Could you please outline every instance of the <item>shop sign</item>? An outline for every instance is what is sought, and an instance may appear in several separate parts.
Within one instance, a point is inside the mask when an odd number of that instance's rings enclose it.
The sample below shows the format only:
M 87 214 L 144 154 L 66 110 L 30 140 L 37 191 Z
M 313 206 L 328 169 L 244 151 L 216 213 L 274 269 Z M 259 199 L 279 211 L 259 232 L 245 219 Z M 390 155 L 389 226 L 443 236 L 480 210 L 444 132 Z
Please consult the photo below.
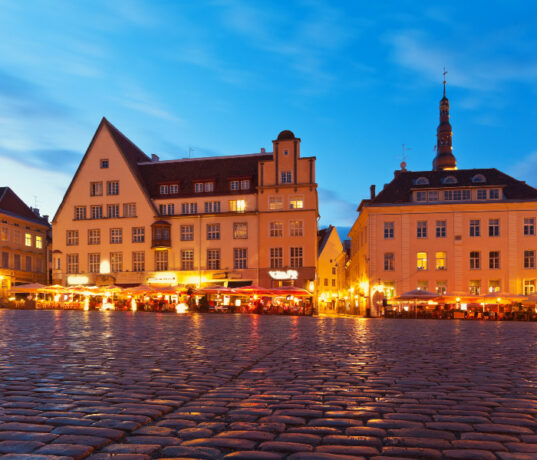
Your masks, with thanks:
M 294 270 L 281 271 L 277 270 L 272 270 L 268 272 L 272 279 L 279 280 L 289 280 L 287 279 L 296 280 L 298 277 L 298 271 Z
M 147 280 L 147 284 L 171 284 L 169 285 L 177 284 L 177 275 L 174 273 L 163 273 L 148 278 Z
M 88 284 L 89 280 L 88 276 L 82 275 L 69 275 L 67 279 L 67 284 L 70 285 L 83 285 Z

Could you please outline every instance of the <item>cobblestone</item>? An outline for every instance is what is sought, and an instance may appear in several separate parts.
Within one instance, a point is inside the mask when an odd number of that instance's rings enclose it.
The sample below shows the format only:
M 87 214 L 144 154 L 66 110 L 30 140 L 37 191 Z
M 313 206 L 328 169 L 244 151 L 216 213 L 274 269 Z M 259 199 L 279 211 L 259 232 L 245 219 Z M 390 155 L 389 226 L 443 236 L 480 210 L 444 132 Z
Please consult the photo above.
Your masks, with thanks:
M 32 311 L 0 311 L 3 332 L 0 341 L 0 460 L 145 460 L 161 458 L 282 460 L 306 460 L 395 459 L 399 458 L 527 460 L 537 458 L 537 361 L 530 338 L 537 334 L 537 324 L 440 321 L 406 321 L 270 316 L 208 315 L 184 316 L 122 312 Z

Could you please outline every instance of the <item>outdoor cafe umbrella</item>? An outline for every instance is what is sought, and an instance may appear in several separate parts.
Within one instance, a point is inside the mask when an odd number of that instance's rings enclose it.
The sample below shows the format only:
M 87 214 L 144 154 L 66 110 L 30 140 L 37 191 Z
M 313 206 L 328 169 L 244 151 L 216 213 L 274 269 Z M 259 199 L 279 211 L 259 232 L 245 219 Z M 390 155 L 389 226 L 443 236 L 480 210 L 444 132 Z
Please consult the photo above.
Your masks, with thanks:
M 259 286 L 255 285 L 251 285 L 249 286 L 243 286 L 234 288 L 235 293 L 239 294 L 248 295 L 252 295 L 269 296 L 275 291 Z
M 130 294 L 138 294 L 155 293 L 156 291 L 153 287 L 145 284 L 140 284 L 140 285 L 130 288 L 124 290 Z
M 415 289 L 404 293 L 393 299 L 396 301 L 411 301 L 430 300 L 438 298 L 439 294 L 432 292 L 424 290 L 419 289 Z
M 200 288 L 196 290 L 196 293 L 201 294 L 234 294 L 237 292 L 233 289 L 228 287 L 216 285 L 214 286 L 209 286 Z
M 308 297 L 312 296 L 312 293 L 305 289 L 293 286 L 284 286 L 280 287 L 272 288 L 272 292 L 278 295 L 287 296 L 304 297 Z
M 520 302 L 526 298 L 524 296 L 516 295 L 504 292 L 489 292 L 481 297 L 483 303 L 490 304 L 511 304 L 515 302 Z
M 12 292 L 25 293 L 34 293 L 41 289 L 45 287 L 45 286 L 39 283 L 30 283 L 28 284 L 24 284 L 11 287 L 10 291 Z

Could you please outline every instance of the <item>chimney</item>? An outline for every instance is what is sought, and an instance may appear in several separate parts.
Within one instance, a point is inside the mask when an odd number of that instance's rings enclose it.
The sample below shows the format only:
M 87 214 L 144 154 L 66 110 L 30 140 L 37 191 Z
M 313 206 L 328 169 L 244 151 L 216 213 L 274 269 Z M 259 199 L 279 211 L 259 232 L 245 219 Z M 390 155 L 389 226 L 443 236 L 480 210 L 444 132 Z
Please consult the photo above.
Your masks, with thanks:
M 370 186 L 370 199 L 374 199 L 375 197 L 375 186 L 374 184 Z
M 49 221 L 49 215 L 44 215 L 42 216 L 44 220 L 48 223 Z
M 261 150 L 261 154 L 265 154 L 266 152 L 265 148 L 262 147 Z
M 40 212 L 38 208 L 36 208 L 30 207 L 30 208 L 34 214 L 38 217 L 40 217 Z
M 155 154 L 152 154 L 151 157 L 151 161 L 154 162 L 158 162 L 159 160 L 159 156 Z

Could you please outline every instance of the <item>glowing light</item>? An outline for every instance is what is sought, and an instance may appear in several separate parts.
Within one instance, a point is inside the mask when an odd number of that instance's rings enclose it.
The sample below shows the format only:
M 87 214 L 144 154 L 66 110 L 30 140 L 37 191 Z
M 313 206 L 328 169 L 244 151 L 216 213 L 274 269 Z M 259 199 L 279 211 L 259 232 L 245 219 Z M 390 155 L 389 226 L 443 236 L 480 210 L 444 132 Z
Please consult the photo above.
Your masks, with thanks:
M 147 284 L 172 284 L 176 285 L 177 283 L 177 277 L 176 273 L 172 272 L 163 272 L 148 278 L 147 280 Z
M 137 304 L 135 299 L 133 297 L 131 300 L 131 310 L 134 312 L 138 311 L 137 310 Z
M 369 283 L 367 281 L 363 281 L 362 283 L 361 281 L 359 285 L 361 290 L 365 293 L 367 293 L 369 289 Z
M 309 289 L 307 289 L 311 292 L 315 291 L 314 290 L 314 282 L 312 281 L 311 280 L 308 284 Z
M 82 285 L 86 284 L 90 281 L 89 280 L 88 276 L 82 275 L 69 275 L 67 279 L 67 284 L 72 285 Z
M 407 306 L 405 306 L 403 307 L 404 311 L 408 311 L 409 309 L 409 307 Z
M 497 298 L 497 302 L 500 303 L 501 302 L 501 298 Z
M 461 299 L 458 297 L 456 299 L 457 304 L 458 303 L 459 303 Z
M 84 301 L 84 311 L 89 311 L 89 298 L 86 298 Z
M 295 280 L 298 279 L 298 271 L 294 270 L 281 271 L 277 270 L 271 270 L 270 272 L 269 270 L 269 275 L 274 279 L 280 280 L 291 279 Z
M 179 314 L 183 314 L 187 312 L 188 310 L 188 306 L 184 303 L 178 303 L 176 306 L 176 312 Z
M 466 311 L 467 311 L 467 305 L 466 303 L 462 303 L 461 306 L 461 310 Z
M 103 274 L 109 274 L 111 270 L 110 267 L 110 262 L 107 260 L 103 260 L 100 264 L 100 273 Z

